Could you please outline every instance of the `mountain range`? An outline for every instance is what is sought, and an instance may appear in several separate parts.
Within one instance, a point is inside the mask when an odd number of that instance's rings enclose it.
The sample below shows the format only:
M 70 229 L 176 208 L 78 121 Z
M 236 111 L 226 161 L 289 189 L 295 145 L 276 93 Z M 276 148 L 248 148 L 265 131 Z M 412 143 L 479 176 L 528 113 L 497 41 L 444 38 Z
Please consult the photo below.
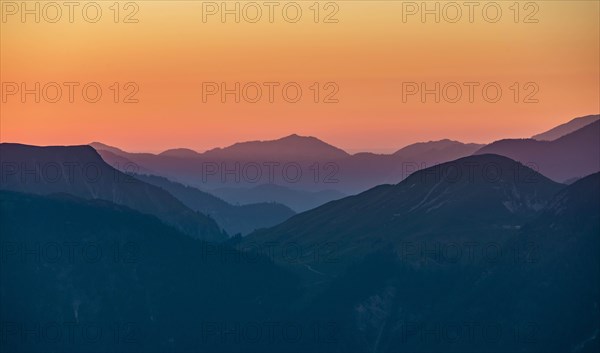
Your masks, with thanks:
M 232 182 L 221 188 L 201 189 L 180 179 L 198 178 L 198 163 L 255 162 L 238 147 L 211 151 L 213 160 L 191 150 L 177 149 L 158 154 L 133 154 L 103 145 L 42 147 L 8 143 L 0 143 L 0 277 L 1 351 L 204 352 L 593 352 L 600 351 L 600 255 L 600 175 L 598 164 L 599 120 L 578 127 L 579 121 L 545 135 L 564 134 L 550 141 L 509 139 L 482 146 L 443 140 L 409 146 L 392 155 L 361 154 L 349 155 L 315 139 L 294 136 L 273 142 L 252 142 L 245 146 L 261 156 L 256 160 L 290 162 L 310 167 L 317 150 L 307 148 L 296 161 L 289 160 L 295 152 L 280 144 L 322 149 L 353 173 L 343 187 L 391 179 L 350 196 L 302 181 L 289 185 Z M 282 204 L 251 202 L 276 197 L 305 210 L 298 214 Z M 94 339 L 89 338 L 90 328 L 103 333 Z M 400 160 L 410 166 L 409 170 L 391 162 Z M 247 204 L 227 203 L 236 196 Z M 211 193 L 227 195 L 226 201 Z
M 537 214 L 564 185 L 555 182 L 525 166 L 508 158 L 496 155 L 476 155 L 441 164 L 414 173 L 397 185 L 381 185 L 357 195 L 334 201 L 295 216 L 277 226 L 250 234 L 241 244 L 252 244 L 279 243 L 283 246 L 293 244 L 307 250 L 327 243 L 335 245 L 337 258 L 332 268 L 348 264 L 355 258 L 377 251 L 394 249 L 401 252 L 401 246 L 409 242 L 417 242 L 425 236 L 429 242 L 461 242 L 472 240 L 475 233 L 480 241 L 496 240 L 514 233 L 531 217 Z M 305 259 L 298 259 L 297 265 L 302 266 L 308 265 L 313 271 L 328 272 L 329 263 L 313 263 L 313 254 L 308 252 Z
M 341 344 L 332 344 L 321 348 L 330 351 L 426 352 L 452 351 L 457 352 L 596 352 L 600 346 L 600 310 L 598 306 L 600 265 L 598 251 L 600 244 L 600 173 L 594 173 L 560 190 L 538 211 L 523 218 L 522 227 L 504 235 L 482 232 L 486 227 L 474 227 L 459 234 L 423 233 L 406 252 L 378 250 L 362 258 L 356 257 L 342 274 L 331 277 L 324 275 L 319 280 L 312 277 L 308 289 L 320 286 L 302 317 L 317 320 L 334 320 L 343 324 L 339 329 Z M 436 237 L 439 242 L 431 242 L 431 236 Z M 419 227 L 429 227 L 424 221 Z M 342 248 L 337 254 L 345 255 Z
M 509 139 L 497 141 L 482 148 L 475 153 L 479 154 L 490 153 L 502 155 L 529 165 L 541 173 L 556 181 L 564 182 L 583 177 L 592 173 L 600 171 L 600 119 L 583 127 L 551 141 L 540 141 L 532 139 Z
M 225 240 L 227 236 L 212 218 L 188 208 L 169 193 L 160 188 L 138 180 L 113 168 L 105 162 L 95 150 L 89 146 L 49 147 L 39 147 L 19 144 L 4 143 L 0 145 L 0 163 L 2 167 L 2 178 L 0 182 L 0 189 L 44 195 L 59 193 L 68 193 L 86 199 L 97 199 L 104 200 L 155 216 L 185 233 L 197 238 L 214 241 Z
M 243 349 L 244 343 L 221 343 L 217 330 L 222 322 L 281 322 L 280 314 L 299 294 L 293 274 L 272 264 L 268 259 L 254 258 L 249 262 L 232 248 L 191 238 L 156 218 L 104 200 L 89 200 L 66 194 L 36 195 L 0 190 L 0 238 L 3 248 L 2 256 L 0 298 L 0 313 L 2 320 L 2 351 L 119 352 L 213 351 Z M 255 349 L 266 343 L 256 342 Z
M 461 351 L 595 351 L 599 346 L 600 312 L 597 305 L 600 259 L 597 255 L 600 230 L 600 172 L 586 177 L 568 186 L 558 184 L 520 163 L 495 155 L 475 155 L 419 171 L 397 185 L 384 185 L 303 213 L 273 228 L 256 232 L 236 244 L 242 251 L 193 239 L 154 217 L 104 200 L 89 200 L 65 194 L 37 195 L 0 191 L 1 243 L 14 246 L 3 254 L 0 306 L 4 322 L 73 322 L 74 328 L 94 325 L 112 329 L 119 322 L 119 341 L 107 336 L 88 341 L 77 335 L 74 341 L 57 340 L 44 342 L 7 337 L 2 346 L 13 350 L 67 350 L 76 346 L 79 351 L 274 351 L 289 352 L 328 351 L 427 352 L 444 350 Z M 74 257 L 50 255 L 25 257 L 17 250 L 26 245 L 88 244 L 98 250 L 93 260 L 76 251 Z M 269 336 L 238 336 L 239 330 L 261 329 L 268 324 L 271 331 L 288 324 L 304 333 L 293 340 L 279 331 Z M 268 241 L 272 258 L 247 252 Z M 292 252 L 280 252 L 281 244 L 293 244 Z M 299 249 L 303 257 L 292 256 Z
M 232 187 L 243 187 L 250 188 L 262 184 L 275 184 L 292 189 L 314 191 L 334 189 L 344 193 L 353 193 L 386 181 L 395 180 L 412 170 L 470 155 L 484 145 L 466 144 L 449 140 L 433 141 L 411 145 L 389 155 L 381 155 L 370 153 L 360 153 L 351 155 L 314 137 L 291 135 L 277 140 L 243 142 L 224 148 L 217 148 L 201 153 L 186 149 L 178 149 L 168 150 L 157 155 L 146 153 L 128 153 L 117 148 L 96 142 L 90 144 L 112 165 L 119 166 L 129 163 L 162 176 L 207 190 Z M 260 177 L 254 180 L 256 165 L 260 166 Z M 402 163 L 411 164 L 406 168 L 413 168 L 403 170 Z M 244 174 L 244 166 L 252 169 Z M 296 179 L 298 169 L 301 176 Z
M 557 182 L 570 182 L 600 169 L 596 152 L 600 147 L 597 130 L 598 114 L 575 119 L 554 129 L 535 136 L 541 139 L 556 137 L 555 141 L 539 141 L 535 139 L 512 139 L 496 141 L 488 145 L 458 142 L 446 139 L 412 144 L 390 154 L 358 153 L 351 155 L 338 148 L 312 137 L 292 135 L 277 140 L 244 142 L 200 153 L 187 149 L 175 149 L 166 151 L 157 155 L 148 153 L 128 153 L 117 148 L 98 143 L 91 144 L 108 163 L 121 170 L 128 166 L 131 170 L 137 168 L 139 174 L 153 174 L 212 193 L 234 204 L 273 202 L 281 203 L 297 211 L 302 211 L 338 198 L 342 195 L 356 194 L 381 184 L 397 183 L 415 171 L 474 154 L 492 153 L 506 156 L 530 165 Z M 276 187 L 281 195 L 285 194 L 290 197 L 274 198 L 270 192 L 260 193 L 255 190 L 268 190 Z
M 133 177 L 146 183 L 157 186 L 165 190 L 175 197 L 185 205 L 191 209 L 210 216 L 229 234 L 233 235 L 238 234 L 245 235 L 257 229 L 269 227 L 281 223 L 296 213 L 286 206 L 273 202 L 249 203 L 242 205 L 232 205 L 220 198 L 194 188 L 170 181 L 166 178 L 152 175 L 144 175 L 134 174 Z M 216 192 L 215 195 L 220 196 Z
M 215 149 L 200 153 L 185 149 L 168 150 L 157 155 L 146 153 L 128 153 L 117 148 L 98 143 L 91 144 L 109 164 L 123 171 L 161 176 L 173 181 L 194 187 L 222 198 L 231 203 L 244 205 L 250 203 L 275 202 L 282 203 L 296 211 L 303 211 L 349 194 L 353 194 L 383 183 L 397 182 L 417 169 L 469 155 L 482 146 L 446 140 L 415 144 L 388 155 L 361 153 L 352 155 L 312 137 L 292 135 L 278 140 L 238 143 L 226 148 Z

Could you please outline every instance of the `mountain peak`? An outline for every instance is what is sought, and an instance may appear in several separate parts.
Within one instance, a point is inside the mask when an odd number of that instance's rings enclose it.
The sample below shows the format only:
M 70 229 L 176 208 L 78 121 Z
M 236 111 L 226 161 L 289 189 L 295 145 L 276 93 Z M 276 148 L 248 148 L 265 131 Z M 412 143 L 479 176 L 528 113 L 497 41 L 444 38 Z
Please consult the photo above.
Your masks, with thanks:
M 469 143 L 464 143 L 448 139 L 443 139 L 441 140 L 415 143 L 407 146 L 393 153 L 393 156 L 400 158 L 405 161 L 409 161 L 423 163 L 429 166 L 467 156 L 472 154 L 484 145 Z
M 295 133 L 289 135 L 276 140 L 277 141 L 295 140 L 314 141 L 318 141 L 324 143 L 323 141 L 313 136 L 307 136 L 299 135 Z
M 396 155 L 400 155 L 407 152 L 411 152 L 411 153 L 434 149 L 441 149 L 446 148 L 450 146 L 484 146 L 470 143 L 465 143 L 445 138 L 447 139 L 436 140 L 432 140 L 425 142 L 419 142 L 408 145 L 402 148 L 394 153 Z
M 317 138 L 312 136 L 301 136 L 297 134 L 292 134 L 275 140 L 239 142 L 224 148 L 218 148 L 205 152 L 204 154 L 212 157 L 216 156 L 230 158 L 260 158 L 264 157 L 273 158 L 280 158 L 293 160 L 300 159 L 312 159 L 319 160 L 325 158 L 336 159 L 349 156 L 348 153 Z
M 464 157 L 453 161 L 443 163 L 424 169 L 417 171 L 398 184 L 398 186 L 410 184 L 411 185 L 419 184 L 423 187 L 431 188 L 429 187 L 438 188 L 441 184 L 456 185 L 454 186 L 471 184 L 480 187 L 486 185 L 495 188 L 501 185 L 507 190 L 513 187 L 512 185 L 525 185 L 529 184 L 550 185 L 559 185 L 543 175 L 517 161 L 501 155 L 486 153 Z
M 496 239 L 517 229 L 526 221 L 536 216 L 563 185 L 554 182 L 531 169 L 511 159 L 499 155 L 485 154 L 461 158 L 418 171 L 396 185 L 380 185 L 359 194 L 334 201 L 297 215 L 274 227 L 250 234 L 247 241 L 267 243 L 273 241 L 297 242 L 301 246 L 328 241 L 346 246 L 339 263 L 349 263 L 358 256 L 377 248 L 398 248 L 410 241 L 482 241 L 486 239 Z
M 164 151 L 159 154 L 161 156 L 165 156 L 182 158 L 195 157 L 201 154 L 191 149 L 185 148 L 175 148 L 173 149 L 169 149 Z

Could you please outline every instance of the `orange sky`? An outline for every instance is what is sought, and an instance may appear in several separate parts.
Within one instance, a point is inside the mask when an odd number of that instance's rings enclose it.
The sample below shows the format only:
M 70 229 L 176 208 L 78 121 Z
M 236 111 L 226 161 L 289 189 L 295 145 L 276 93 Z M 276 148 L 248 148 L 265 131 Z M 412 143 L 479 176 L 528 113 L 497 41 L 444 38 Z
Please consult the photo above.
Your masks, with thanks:
M 276 2 L 272 24 L 269 20 L 268 8 L 258 3 L 264 13 L 256 23 L 246 22 L 256 14 L 248 2 L 240 2 L 240 24 L 230 14 L 223 23 L 219 15 L 206 14 L 213 9 L 208 1 L 121 1 L 116 24 L 114 1 L 96 1 L 103 14 L 96 23 L 89 23 L 82 14 L 83 1 L 74 10 L 71 24 L 67 7 L 62 7 L 62 17 L 52 24 L 57 10 L 45 2 L 27 1 L 29 8 L 40 5 L 40 23 L 35 23 L 35 15 L 27 15 L 23 23 L 21 1 L 1 1 L 0 52 L 2 90 L 0 140 L 42 145 L 77 144 L 99 141 L 133 151 L 159 151 L 177 146 L 201 150 L 245 140 L 277 138 L 294 133 L 315 136 L 347 150 L 391 151 L 413 142 L 448 138 L 469 142 L 486 142 L 505 137 L 527 137 L 576 117 L 600 111 L 599 1 L 520 1 L 517 19 L 513 1 L 497 1 L 503 14 L 492 24 L 495 10 L 488 2 L 477 2 L 471 24 L 467 7 L 461 6 L 462 16 L 454 24 L 455 9 L 440 1 L 440 23 L 435 23 L 434 14 L 421 21 L 420 12 L 409 16 L 410 2 L 392 1 L 356 1 L 320 2 L 316 24 L 314 1 L 295 1 L 303 12 L 297 23 L 288 23 L 281 13 L 286 3 L 290 20 L 296 10 L 291 2 Z M 263 88 L 260 101 L 235 103 L 231 94 L 223 104 L 217 94 L 203 102 L 203 82 L 225 83 L 229 88 L 255 81 Z M 408 81 L 431 88 L 448 84 L 447 96 L 451 101 L 460 86 L 463 96 L 454 103 L 427 94 L 424 104 L 419 94 L 402 98 Z M 280 87 L 294 81 L 302 88 L 302 97 L 295 104 L 284 101 Z M 93 81 L 103 89 L 99 102 L 89 103 L 84 100 L 80 88 Z M 502 95 L 495 104 L 485 100 L 480 89 L 489 82 L 502 88 Z M 31 90 L 40 82 L 40 104 L 32 93 L 21 97 L 22 82 Z M 265 82 L 278 82 L 271 104 Z M 123 103 L 124 96 L 136 88 L 137 103 Z M 465 81 L 478 83 L 471 103 Z M 321 102 L 337 87 L 336 103 Z M 74 82 L 74 103 L 69 102 L 69 89 L 64 82 Z M 55 84 L 61 87 L 62 97 L 54 104 Z M 94 20 L 95 8 L 88 4 L 87 20 Z M 114 102 L 114 85 L 117 81 L 120 92 L 118 104 Z M 315 81 L 320 89 L 319 103 L 314 102 Z M 138 23 L 122 23 L 130 12 Z M 322 23 L 331 12 L 336 23 Z M 515 87 L 519 88 L 518 104 L 514 102 Z M 254 97 L 254 90 L 249 86 L 248 98 Z M 487 4 L 487 18 L 481 13 Z M 231 9 L 237 2 L 227 2 Z

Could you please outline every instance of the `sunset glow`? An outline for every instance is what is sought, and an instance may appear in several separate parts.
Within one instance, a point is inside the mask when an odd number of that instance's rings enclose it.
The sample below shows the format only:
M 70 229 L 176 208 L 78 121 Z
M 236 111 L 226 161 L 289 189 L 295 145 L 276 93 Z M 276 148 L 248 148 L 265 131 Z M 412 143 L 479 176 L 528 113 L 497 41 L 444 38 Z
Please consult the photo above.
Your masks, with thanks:
M 157 152 L 172 147 L 188 147 L 199 151 L 240 141 L 278 138 L 290 134 L 311 135 L 352 152 L 357 150 L 392 151 L 414 142 L 447 138 L 469 142 L 487 143 L 503 137 L 529 137 L 572 118 L 599 112 L 599 1 L 536 1 L 537 10 L 520 1 L 516 15 L 513 2 L 499 2 L 503 15 L 493 24 L 482 16 L 483 5 L 475 7 L 472 22 L 464 5 L 461 19 L 451 24 L 454 8 L 441 13 L 439 24 L 433 15 L 427 15 L 424 22 L 405 1 L 346 1 L 320 4 L 317 22 L 313 2 L 298 1 L 303 16 L 294 24 L 281 17 L 282 2 L 275 10 L 272 24 L 265 6 L 260 20 L 250 24 L 241 12 L 239 24 L 231 14 L 222 21 L 215 9 L 199 1 L 168 1 L 139 1 L 128 7 L 121 1 L 116 24 L 112 1 L 99 1 L 103 16 L 95 23 L 88 23 L 81 15 L 82 6 L 75 8 L 72 24 L 66 7 L 57 23 L 46 22 L 43 11 L 40 22 L 35 24 L 35 15 L 27 15 L 22 22 L 20 2 L 2 1 L 0 70 L 2 78 L 1 141 L 43 145 L 71 145 L 99 141 L 131 151 Z M 225 83 L 228 89 L 255 81 L 262 89 L 262 96 L 255 104 L 247 101 L 256 95 L 252 85 L 237 104 L 232 94 L 222 103 L 220 93 L 203 97 L 203 82 Z M 440 82 L 440 102 L 436 104 L 434 94 L 426 95 L 424 104 L 419 93 L 402 97 L 411 82 L 432 90 Z M 88 82 L 99 83 L 103 95 L 97 103 L 85 102 L 80 89 Z M 299 102 L 291 103 L 283 98 L 280 88 L 291 82 L 300 86 L 303 94 Z M 62 87 L 62 98 L 50 104 L 42 93 L 43 87 L 53 81 Z M 502 88 L 502 95 L 496 103 L 487 101 L 480 90 L 489 82 Z M 31 90 L 40 82 L 40 103 L 35 103 L 35 94 L 21 95 L 22 82 Z M 74 103 L 69 102 L 66 82 L 74 82 Z M 277 82 L 271 104 L 265 82 Z M 468 82 L 475 82 L 473 102 L 468 101 Z M 136 103 L 122 103 L 137 87 Z M 462 97 L 453 104 L 456 86 L 462 87 Z M 115 83 L 119 84 L 119 103 L 114 103 Z M 53 99 L 56 90 L 49 86 L 46 93 Z M 55 9 L 48 8 L 46 15 L 53 18 Z M 249 19 L 256 9 L 248 8 L 246 14 Z M 130 19 L 138 23 L 123 23 L 131 13 Z M 20 88 L 13 95 L 13 82 Z

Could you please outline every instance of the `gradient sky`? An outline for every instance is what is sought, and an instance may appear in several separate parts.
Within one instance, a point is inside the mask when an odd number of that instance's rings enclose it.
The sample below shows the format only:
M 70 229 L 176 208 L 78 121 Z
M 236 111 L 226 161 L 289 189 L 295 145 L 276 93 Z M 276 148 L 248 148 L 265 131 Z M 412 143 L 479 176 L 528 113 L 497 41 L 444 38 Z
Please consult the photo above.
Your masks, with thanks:
M 124 18 L 134 7 L 124 8 L 125 1 L 120 3 L 119 23 L 114 23 L 113 1 L 99 1 L 103 15 L 97 23 L 86 23 L 78 7 L 70 24 L 66 7 L 58 23 L 36 22 L 31 14 L 23 24 L 19 14 L 10 15 L 12 8 L 3 0 L 0 42 L 0 68 L 5 96 L 7 81 L 27 84 L 55 82 L 98 82 L 104 91 L 99 103 L 86 103 L 76 87 L 74 103 L 68 102 L 68 89 L 63 85 L 63 97 L 56 103 L 36 102 L 30 94 L 22 104 L 20 94 L 9 96 L 1 104 L 0 141 L 43 145 L 82 144 L 99 141 L 131 151 L 159 151 L 177 146 L 201 150 L 245 140 L 272 139 L 291 134 L 312 135 L 347 150 L 393 151 L 410 143 L 444 138 L 483 143 L 506 137 L 528 137 L 578 116 L 597 113 L 600 109 L 600 51 L 600 1 L 538 1 L 526 8 L 526 1 L 519 2 L 519 19 L 515 24 L 513 1 L 498 1 L 503 14 L 495 24 L 484 20 L 481 8 L 488 2 L 480 2 L 470 24 L 466 6 L 459 22 L 435 21 L 431 15 L 424 24 L 417 13 L 403 22 L 403 8 L 408 3 L 397 1 L 342 1 L 337 3 L 336 23 L 321 23 L 326 14 L 335 9 L 320 2 L 320 23 L 314 23 L 313 1 L 297 1 L 303 12 L 299 22 L 287 23 L 281 15 L 282 1 L 270 23 L 264 6 L 263 17 L 256 23 L 234 22 L 231 15 L 224 24 L 216 14 L 203 21 L 203 1 L 136 1 L 138 23 L 122 23 Z M 202 102 L 202 82 L 228 83 L 267 82 L 298 82 L 304 91 L 299 103 L 286 103 L 276 88 L 274 104 L 267 101 L 265 87 L 259 103 L 234 103 L 231 95 L 225 104 L 216 96 Z M 415 95 L 402 102 L 402 82 L 446 83 L 497 82 L 504 92 L 497 103 L 486 102 L 476 87 L 473 103 L 467 100 L 468 89 L 463 86 L 463 98 L 455 103 L 445 102 L 435 103 L 432 96 L 424 103 Z M 310 85 L 315 82 L 334 82 L 339 88 L 338 103 L 314 103 Z M 110 85 L 116 83 L 136 82 L 138 103 L 114 103 Z M 521 93 L 517 104 L 509 87 L 518 81 Z M 536 103 L 524 103 L 525 96 L 537 86 Z M 536 23 L 522 23 L 534 10 Z M 54 16 L 53 9 L 48 8 L 48 17 Z

